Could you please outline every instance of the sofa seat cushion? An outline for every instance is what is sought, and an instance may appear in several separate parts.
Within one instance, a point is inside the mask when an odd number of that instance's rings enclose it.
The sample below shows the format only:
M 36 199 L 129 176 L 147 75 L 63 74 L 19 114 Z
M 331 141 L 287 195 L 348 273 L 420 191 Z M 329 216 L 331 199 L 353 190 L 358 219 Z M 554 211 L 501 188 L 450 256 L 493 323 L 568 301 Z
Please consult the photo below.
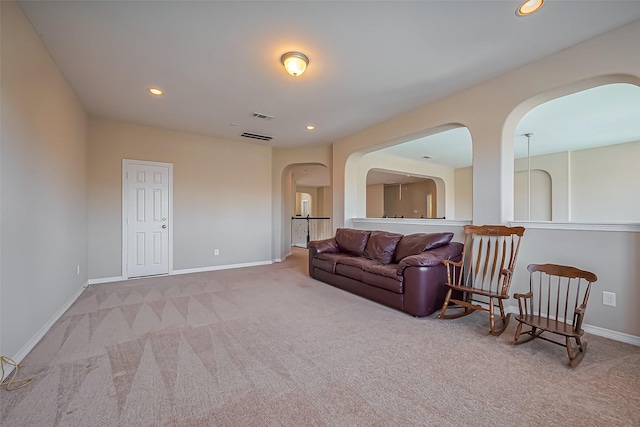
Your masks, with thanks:
M 342 253 L 322 253 L 315 256 L 311 263 L 315 267 L 330 273 L 336 273 L 336 265 L 340 259 L 357 258 L 351 255 L 346 254 Z
M 359 267 L 342 264 L 336 264 L 336 274 L 342 276 L 348 277 L 358 281 L 362 281 L 362 269 Z
M 363 255 L 367 242 L 372 231 L 341 228 L 337 228 L 335 238 L 340 252 L 343 252 L 359 256 Z
M 369 267 L 378 266 L 380 265 L 380 262 L 376 260 L 373 260 L 362 257 L 354 257 L 350 256 L 348 257 L 342 257 L 337 260 L 338 264 L 347 265 L 357 267 L 364 270 Z
M 386 277 L 393 279 L 402 281 L 403 277 L 400 275 L 398 275 L 398 264 L 388 264 L 386 265 L 369 265 L 363 268 L 364 271 L 374 274 Z
M 364 256 L 370 259 L 379 261 L 384 264 L 389 264 L 393 259 L 397 244 L 403 236 L 402 234 L 382 231 L 372 231 L 364 251 Z
M 417 255 L 425 251 L 437 248 L 447 244 L 453 239 L 453 233 L 449 232 L 442 233 L 419 233 L 403 236 L 397 245 L 394 260 L 395 263 L 400 263 L 406 256 Z
M 401 294 L 404 292 L 403 285 L 402 276 L 395 276 L 395 278 L 392 278 L 385 276 L 364 271 L 362 274 L 362 282 L 369 285 L 379 288 L 387 290 L 397 294 Z
M 336 273 L 344 276 L 349 277 L 355 280 L 362 281 L 362 275 L 363 269 L 369 266 L 378 265 L 380 264 L 379 261 L 374 260 L 370 260 L 366 258 L 362 257 L 344 257 L 337 260 Z

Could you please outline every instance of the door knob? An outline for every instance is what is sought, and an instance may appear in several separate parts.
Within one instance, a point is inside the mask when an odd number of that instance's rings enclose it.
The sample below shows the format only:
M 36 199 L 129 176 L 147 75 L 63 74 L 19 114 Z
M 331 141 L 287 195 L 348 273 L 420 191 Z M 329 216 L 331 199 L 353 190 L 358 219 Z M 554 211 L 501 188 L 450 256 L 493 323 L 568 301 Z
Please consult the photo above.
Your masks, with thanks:
M 166 225 L 162 225 L 162 228 L 165 229 L 168 227 Z

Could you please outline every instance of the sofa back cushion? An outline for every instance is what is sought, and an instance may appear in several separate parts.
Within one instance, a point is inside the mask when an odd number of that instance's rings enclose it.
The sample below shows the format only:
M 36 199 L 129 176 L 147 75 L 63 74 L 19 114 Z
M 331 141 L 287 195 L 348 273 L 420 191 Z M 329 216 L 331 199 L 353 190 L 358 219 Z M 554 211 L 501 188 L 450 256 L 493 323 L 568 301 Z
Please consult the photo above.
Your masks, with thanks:
M 397 245 L 394 258 L 394 262 L 398 263 L 405 257 L 413 255 L 417 255 L 427 250 L 433 249 L 447 244 L 453 239 L 453 232 L 445 232 L 443 233 L 418 233 L 404 236 Z
M 364 251 L 364 256 L 370 259 L 379 261 L 384 264 L 389 264 L 393 259 L 397 244 L 403 236 L 402 234 L 380 231 L 372 231 Z
M 336 231 L 336 242 L 341 252 L 344 252 L 359 256 L 363 255 L 367 242 L 372 231 L 364 230 L 360 230 L 345 228 L 338 228 Z

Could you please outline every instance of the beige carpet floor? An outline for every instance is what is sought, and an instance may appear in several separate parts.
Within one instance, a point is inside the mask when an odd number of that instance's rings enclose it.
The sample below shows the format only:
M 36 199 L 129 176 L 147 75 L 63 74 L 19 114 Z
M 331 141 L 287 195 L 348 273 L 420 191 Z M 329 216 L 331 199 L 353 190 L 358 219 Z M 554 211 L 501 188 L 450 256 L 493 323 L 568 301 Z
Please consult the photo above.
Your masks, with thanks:
M 511 347 L 514 324 L 499 338 L 487 336 L 487 319 L 483 312 L 449 322 L 432 317 L 417 319 L 307 277 L 305 251 L 297 251 L 285 262 L 268 266 L 138 280 L 90 286 L 25 359 L 21 375 L 35 377 L 31 385 L 12 392 L 0 390 L 1 427 L 20 426 L 535 426 L 565 425 L 596 426 L 640 426 L 640 348 L 589 335 L 589 350 L 582 364 L 575 370 L 566 367 L 565 349 L 542 341 Z

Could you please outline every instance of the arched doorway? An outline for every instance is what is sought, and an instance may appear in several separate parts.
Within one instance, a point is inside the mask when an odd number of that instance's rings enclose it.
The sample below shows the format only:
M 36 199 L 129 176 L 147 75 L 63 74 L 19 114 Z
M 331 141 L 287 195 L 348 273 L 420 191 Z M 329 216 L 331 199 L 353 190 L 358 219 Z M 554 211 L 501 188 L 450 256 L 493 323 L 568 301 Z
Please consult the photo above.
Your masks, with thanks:
M 290 253 L 292 246 L 301 247 L 306 247 L 309 240 L 321 239 L 330 237 L 332 232 L 331 216 L 332 204 L 332 196 L 329 171 L 325 165 L 306 163 L 300 163 L 287 166 L 283 172 L 282 182 L 283 188 L 283 208 L 282 227 L 284 239 L 288 247 L 286 255 Z

